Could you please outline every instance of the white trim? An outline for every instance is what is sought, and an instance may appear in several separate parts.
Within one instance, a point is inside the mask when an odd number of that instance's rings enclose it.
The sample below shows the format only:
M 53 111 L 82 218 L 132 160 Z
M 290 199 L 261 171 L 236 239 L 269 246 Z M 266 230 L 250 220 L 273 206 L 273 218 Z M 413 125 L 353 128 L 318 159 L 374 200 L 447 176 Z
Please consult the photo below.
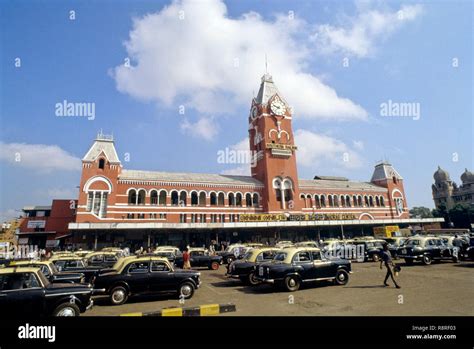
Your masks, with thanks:
M 99 175 L 95 176 L 94 176 L 88 179 L 84 185 L 83 190 L 86 194 L 89 190 L 90 192 L 90 187 L 93 183 L 98 182 L 103 182 L 107 184 L 108 188 L 108 193 L 111 193 L 113 190 L 113 186 L 111 181 L 107 177 Z M 103 190 L 95 190 L 98 191 L 105 191 Z
M 362 213 L 361 215 L 360 213 L 359 219 L 360 221 L 362 217 L 367 216 L 371 218 L 373 220 L 375 219 L 371 214 L 367 213 Z

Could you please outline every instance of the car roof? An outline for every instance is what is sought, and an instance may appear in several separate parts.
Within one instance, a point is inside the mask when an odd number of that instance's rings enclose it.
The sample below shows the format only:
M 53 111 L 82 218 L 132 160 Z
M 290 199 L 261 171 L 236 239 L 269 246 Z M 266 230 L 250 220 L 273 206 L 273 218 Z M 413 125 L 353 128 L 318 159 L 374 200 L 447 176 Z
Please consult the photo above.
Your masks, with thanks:
M 10 267 L 0 268 L 0 275 L 4 274 L 19 273 L 23 273 L 28 272 L 35 273 L 39 271 L 39 268 L 37 267 L 29 267 L 31 266 L 26 267 L 18 266 L 13 266 L 15 267 Z
M 116 255 L 116 252 L 110 251 L 95 251 L 97 252 L 92 252 L 87 254 L 85 257 L 86 258 L 88 258 L 97 255 Z
M 158 261 L 163 261 L 167 263 L 169 263 L 167 259 L 162 257 L 156 256 L 146 255 L 148 256 L 130 256 L 119 259 L 113 267 L 118 266 L 117 270 L 119 271 L 119 272 L 123 270 L 125 266 L 132 262 L 137 262 Z
M 33 264 L 40 265 L 47 265 L 52 262 L 48 261 L 44 261 L 28 260 L 23 260 L 21 261 L 11 261 L 10 265 L 15 266 L 25 266 Z
M 189 252 L 194 251 L 207 251 L 207 249 L 205 248 L 197 247 L 193 247 L 188 249 Z
M 79 256 L 73 255 L 61 255 L 59 256 L 52 256 L 49 260 L 53 261 L 58 260 L 82 260 L 83 258 Z

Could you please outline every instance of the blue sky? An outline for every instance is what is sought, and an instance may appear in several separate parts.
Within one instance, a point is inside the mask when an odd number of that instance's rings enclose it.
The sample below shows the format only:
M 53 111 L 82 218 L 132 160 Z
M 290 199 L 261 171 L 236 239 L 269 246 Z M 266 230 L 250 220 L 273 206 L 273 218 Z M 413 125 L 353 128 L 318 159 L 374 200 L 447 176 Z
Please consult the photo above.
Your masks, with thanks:
M 76 198 L 80 174 L 80 162 L 99 130 L 114 134 L 118 153 L 123 162 L 125 152 L 130 154 L 130 161 L 122 163 L 127 169 L 246 174 L 246 164 L 219 164 L 216 153 L 226 148 L 247 149 L 247 119 L 252 95 L 257 92 L 267 56 L 268 68 L 281 92 L 294 110 L 293 125 L 299 150 L 297 154 L 300 178 L 312 178 L 315 174 L 346 176 L 355 180 L 369 181 L 376 161 L 388 159 L 404 178 L 409 206 L 433 206 L 431 195 L 432 174 L 440 164 L 456 182 L 466 167 L 473 170 L 473 56 L 472 1 L 383 2 L 379 1 L 94 1 L 16 1 L 1 1 L 0 142 L 0 215 L 2 220 L 17 214 L 24 205 L 49 204 L 52 198 Z M 94 121 L 82 116 L 56 116 L 55 105 L 63 101 L 95 103 L 96 113 Z M 420 108 L 419 121 L 410 116 L 381 116 L 380 105 L 389 101 L 416 103 Z M 179 106 L 185 106 L 185 114 L 179 113 Z M 127 57 L 131 66 L 123 65 Z M 74 10 L 75 20 L 69 19 Z

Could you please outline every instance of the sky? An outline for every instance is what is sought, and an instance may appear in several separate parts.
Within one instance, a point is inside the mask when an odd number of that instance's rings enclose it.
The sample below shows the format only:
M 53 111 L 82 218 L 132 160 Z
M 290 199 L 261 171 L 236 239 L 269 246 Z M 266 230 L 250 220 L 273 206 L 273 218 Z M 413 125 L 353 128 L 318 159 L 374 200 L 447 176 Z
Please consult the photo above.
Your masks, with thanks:
M 241 1 L 202 0 L 150 1 L 44 1 L 2 0 L 0 4 L 0 217 L 2 221 L 19 215 L 24 205 L 49 205 L 52 199 L 77 198 L 82 159 L 99 131 L 114 136 L 116 148 L 124 168 L 156 171 L 249 174 L 249 164 L 218 161 L 220 152 L 248 150 L 247 128 L 251 101 L 258 91 L 262 74 L 268 72 L 292 109 L 299 178 L 312 178 L 316 175 L 346 176 L 352 180 L 370 181 L 375 163 L 388 160 L 403 177 L 408 205 L 433 207 L 431 192 L 432 176 L 438 165 L 447 170 L 458 184 L 465 167 L 473 171 L 473 5 L 471 1 L 285 1 L 281 0 Z M 88 103 L 89 113 L 61 113 L 60 106 L 64 103 Z

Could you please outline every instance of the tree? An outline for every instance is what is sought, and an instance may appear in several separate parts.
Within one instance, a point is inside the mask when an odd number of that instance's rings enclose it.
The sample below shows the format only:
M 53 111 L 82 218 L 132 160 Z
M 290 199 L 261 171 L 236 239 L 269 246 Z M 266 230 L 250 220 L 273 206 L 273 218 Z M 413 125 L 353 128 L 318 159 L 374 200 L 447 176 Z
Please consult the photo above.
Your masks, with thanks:
M 421 207 L 414 207 L 409 211 L 410 215 L 410 218 L 431 218 L 434 216 L 429 208 L 420 206 Z

